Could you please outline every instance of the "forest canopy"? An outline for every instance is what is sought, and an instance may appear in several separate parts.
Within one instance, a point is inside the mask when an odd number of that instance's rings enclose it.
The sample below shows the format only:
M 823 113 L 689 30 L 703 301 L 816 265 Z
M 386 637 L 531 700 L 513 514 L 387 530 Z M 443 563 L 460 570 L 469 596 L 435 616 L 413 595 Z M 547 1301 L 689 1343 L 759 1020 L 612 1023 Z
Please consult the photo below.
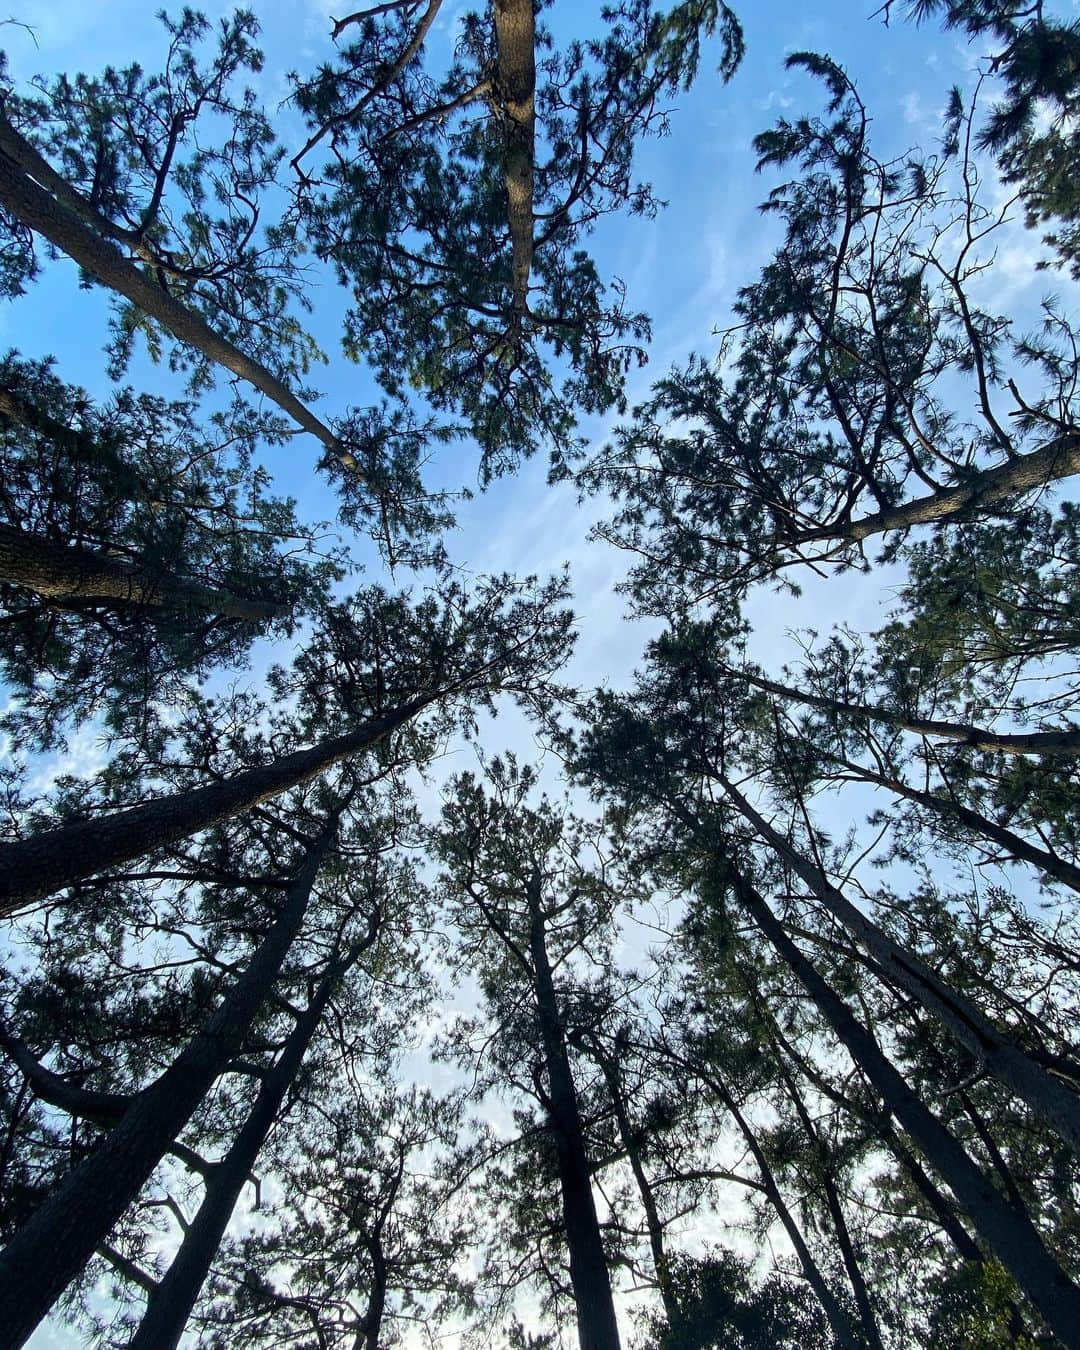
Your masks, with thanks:
M 323 9 L 16 14 L 0 28 L 0 294 L 7 314 L 0 375 L 0 1335 L 3 1346 L 511 1347 L 517 1350 L 881 1350 L 1080 1346 L 1080 683 L 1080 185 L 1080 25 L 1067 7 L 1013 0 L 890 0 L 874 12 L 691 0 L 387 0 L 327 19 Z

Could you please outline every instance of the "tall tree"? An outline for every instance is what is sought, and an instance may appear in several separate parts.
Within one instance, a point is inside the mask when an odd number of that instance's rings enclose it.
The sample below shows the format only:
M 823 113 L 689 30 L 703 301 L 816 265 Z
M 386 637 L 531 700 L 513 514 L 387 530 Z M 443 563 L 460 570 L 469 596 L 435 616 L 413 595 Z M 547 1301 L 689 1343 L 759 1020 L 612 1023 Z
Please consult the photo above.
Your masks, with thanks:
M 437 52 L 432 36 L 441 1 L 365 6 L 334 24 L 333 37 L 354 39 L 313 78 L 297 77 L 295 96 L 312 132 L 292 160 L 300 175 L 298 204 L 315 252 L 331 261 L 355 301 L 346 321 L 346 351 L 371 361 L 384 387 L 396 398 L 412 383 L 438 408 L 459 412 L 482 447 L 484 479 L 509 468 L 542 441 L 560 464 L 572 446 L 575 415 L 619 404 L 627 368 L 644 359 L 639 344 L 649 330 L 645 316 L 627 311 L 622 282 L 605 285 L 581 241 L 597 217 L 616 210 L 651 214 L 659 205 L 647 185 L 634 183 L 631 161 L 636 140 L 667 125 L 663 100 L 694 78 L 703 38 L 719 30 L 721 72 L 730 77 L 742 53 L 741 31 L 729 7 L 717 0 L 687 0 L 660 14 L 649 0 L 629 0 L 604 10 L 607 33 L 555 47 L 533 0 L 496 0 L 464 15 L 452 57 Z M 560 388 L 544 351 L 570 368 Z M 330 159 L 320 168 L 314 156 L 329 149 Z
M 581 1350 L 617 1350 L 620 1341 L 610 1279 L 592 1185 L 592 1163 L 569 1044 L 573 1023 L 573 999 L 564 974 L 578 952 L 597 944 L 612 900 L 602 875 L 591 874 L 582 856 L 588 845 L 546 800 L 533 809 L 526 804 L 536 776 L 511 760 L 490 762 L 487 787 L 465 774 L 454 781 L 434 843 L 435 855 L 444 863 L 447 898 L 494 1017 L 499 1071 L 513 1081 L 531 1082 L 530 1092 L 542 1109 L 561 1201 L 560 1236 L 566 1247 Z
M 822 80 L 828 93 L 827 118 L 785 119 L 755 140 L 762 167 L 798 166 L 799 176 L 773 190 L 763 208 L 784 220 L 784 244 L 755 282 L 739 290 L 736 316 L 717 363 L 696 358 L 661 382 L 654 398 L 583 473 L 584 486 L 611 492 L 622 504 L 600 534 L 646 559 L 632 575 L 631 589 L 651 613 L 723 598 L 763 578 L 782 581 L 797 566 L 865 566 L 865 542 L 885 533 L 888 556 L 912 528 L 1008 513 L 1080 467 L 1080 447 L 1073 390 L 1074 334 L 1067 318 L 1048 300 L 1043 332 L 1029 337 L 1012 317 L 979 307 L 972 286 L 993 262 L 986 253 L 1008 210 L 982 202 L 971 147 L 973 109 L 954 103 L 946 121 L 944 151 L 936 158 L 877 159 L 870 147 L 870 117 L 850 78 L 827 57 L 801 52 L 788 60 Z
M 497 690 L 512 691 L 527 703 L 551 690 L 549 678 L 569 651 L 569 614 L 555 609 L 565 593 L 559 582 L 525 592 L 507 578 L 483 586 L 474 600 L 453 585 L 413 606 L 376 588 L 328 609 L 323 641 L 317 640 L 298 657 L 293 683 L 284 673 L 276 681 L 280 694 L 300 697 L 301 718 L 293 726 L 291 739 L 314 730 L 315 744 L 278 755 L 208 784 L 192 783 L 171 794 L 155 796 L 111 814 L 87 817 L 85 801 L 74 809 L 83 818 L 0 845 L 0 909 L 8 914 L 41 897 L 187 837 L 308 780 L 388 738 L 427 709 L 441 709 L 453 724 L 455 709 L 489 705 Z
M 235 411 L 199 426 L 193 405 L 120 391 L 103 406 L 56 378 L 48 362 L 24 362 L 12 354 L 0 365 L 0 604 L 0 647 L 6 680 L 19 701 L 4 723 L 19 741 L 47 744 L 61 740 L 65 729 L 102 710 L 111 727 L 136 734 L 188 679 L 204 677 L 213 667 L 239 662 L 257 631 L 285 637 L 317 604 L 327 581 L 341 573 L 332 550 L 319 558 L 313 528 L 299 525 L 291 503 L 270 494 L 268 476 L 250 461 L 257 440 L 280 430 L 274 423 Z
M 302 926 L 321 867 L 334 844 L 339 817 L 345 801 L 341 799 L 305 852 L 287 895 L 248 964 L 218 1007 L 165 1071 L 129 1099 L 111 1130 L 21 1227 L 0 1254 L 0 1287 L 5 1327 L 13 1345 L 22 1344 L 131 1203 L 215 1081 L 242 1047 L 245 1037 L 267 996 Z

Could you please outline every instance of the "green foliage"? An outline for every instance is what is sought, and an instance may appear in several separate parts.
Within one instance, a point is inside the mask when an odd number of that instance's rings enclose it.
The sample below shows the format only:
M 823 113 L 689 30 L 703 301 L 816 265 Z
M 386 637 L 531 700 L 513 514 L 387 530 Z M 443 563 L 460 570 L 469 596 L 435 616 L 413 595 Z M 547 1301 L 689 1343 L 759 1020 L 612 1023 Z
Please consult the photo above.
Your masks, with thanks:
M 939 16 L 947 27 L 965 31 L 971 40 L 988 39 L 995 48 L 987 63 L 989 74 L 1002 82 L 1003 95 L 978 133 L 978 145 L 994 153 L 1006 181 L 1017 185 L 1022 193 L 1029 227 L 1051 226 L 1044 239 L 1058 255 L 1059 265 L 1068 267 L 1074 278 L 1080 278 L 1080 131 L 1077 126 L 1078 98 L 1077 70 L 1080 65 L 1080 23 L 1048 14 L 1042 4 L 1030 5 L 1021 0 L 917 0 L 907 5 L 908 14 L 917 21 Z M 886 19 L 893 4 L 891 0 L 884 7 Z
M 126 564 L 149 581 L 186 583 L 238 599 L 271 602 L 271 616 L 259 623 L 184 604 L 153 606 L 85 595 L 55 596 L 4 582 L 0 648 L 4 677 L 17 703 L 5 716 L 4 727 L 18 742 L 40 746 L 60 745 L 67 731 L 98 714 L 112 731 L 128 736 L 144 735 L 159 708 L 180 697 L 183 687 L 216 669 L 241 663 L 258 631 L 285 638 L 317 604 L 324 587 L 343 573 L 335 554 L 317 546 L 319 527 L 299 524 L 291 501 L 272 495 L 268 473 L 252 464 L 252 450 L 260 440 L 281 440 L 281 425 L 241 409 L 200 424 L 193 403 L 160 399 L 121 388 L 106 404 L 96 404 L 81 390 L 57 379 L 50 362 L 25 362 L 12 352 L 0 364 L 0 522 L 62 546 L 77 546 Z
M 740 321 L 726 333 L 716 361 L 695 357 L 657 384 L 654 395 L 580 475 L 581 487 L 615 497 L 616 515 L 596 533 L 643 557 L 626 585 L 641 611 L 662 616 L 698 606 L 722 608 L 760 579 L 793 588 L 792 570 L 810 564 L 820 570 L 869 569 L 866 541 L 891 529 L 882 557 L 891 559 L 910 526 L 1014 512 L 1023 495 L 1042 488 L 1052 471 L 982 504 L 950 501 L 950 488 L 978 490 L 988 470 L 1076 432 L 1074 330 L 1050 300 L 1040 333 L 1024 334 L 1009 316 L 981 307 L 973 293 L 978 277 L 993 266 L 993 240 L 1003 215 L 984 199 L 978 169 L 963 144 L 975 109 L 953 108 L 942 153 L 882 161 L 871 150 L 871 117 L 849 76 L 826 57 L 796 52 L 787 61 L 823 82 L 828 96 L 825 117 L 784 118 L 756 139 L 760 167 L 798 173 L 771 191 L 763 209 L 783 223 L 784 242 L 756 281 L 740 289 L 734 308 Z M 919 504 L 913 515 L 896 514 L 912 500 Z
M 297 204 L 315 254 L 331 262 L 354 301 L 345 324 L 345 352 L 370 363 L 392 398 L 419 389 L 435 409 L 458 414 L 482 448 L 481 480 L 506 471 L 541 444 L 550 449 L 556 471 L 575 450 L 575 417 L 621 405 L 625 373 L 643 361 L 648 319 L 627 309 L 623 284 L 603 281 L 582 243 L 598 218 L 616 210 L 652 215 L 659 205 L 649 187 L 633 180 L 632 155 L 637 139 L 666 129 L 664 99 L 689 83 L 698 66 L 702 37 L 720 32 L 722 75 L 731 76 L 741 53 L 741 33 L 730 9 L 716 0 L 687 0 L 661 15 L 648 0 L 626 0 L 604 9 L 607 33 L 557 49 L 541 26 L 537 38 L 536 135 L 532 153 L 532 277 L 524 314 L 515 307 L 505 183 L 506 119 L 498 85 L 496 43 L 492 8 L 463 15 L 454 56 L 445 70 L 413 51 L 420 6 L 394 6 L 360 21 L 360 34 L 311 80 L 297 79 L 295 97 L 313 133 L 294 161 L 302 175 Z M 306 158 L 323 144 L 333 156 L 320 170 L 309 169 Z
M 649 1350 L 738 1350 L 828 1350 L 834 1343 L 821 1311 L 809 1296 L 806 1286 L 773 1273 L 755 1279 L 751 1264 L 730 1251 L 718 1250 L 702 1258 L 680 1257 L 672 1261 L 672 1278 L 682 1317 L 675 1327 L 655 1326 Z
M 255 14 L 241 9 L 220 21 L 210 53 L 205 58 L 199 49 L 211 41 L 212 26 L 202 14 L 185 7 L 177 20 L 160 15 L 169 43 L 161 71 L 148 75 L 139 65 L 38 81 L 36 96 L 4 95 L 4 114 L 52 165 L 63 182 L 59 200 L 155 277 L 165 290 L 285 381 L 305 373 L 322 354 L 293 311 L 307 308 L 294 231 L 287 221 L 265 228 L 262 219 L 283 153 L 254 93 L 239 82 L 262 69 Z M 192 386 L 199 389 L 212 381 L 212 368 L 201 354 L 178 344 L 148 316 L 118 299 L 110 344 L 111 374 L 120 379 L 140 333 L 155 359 L 168 349 L 171 367 L 191 370 Z M 4 290 L 17 295 L 36 270 L 29 238 L 18 222 L 5 217 Z

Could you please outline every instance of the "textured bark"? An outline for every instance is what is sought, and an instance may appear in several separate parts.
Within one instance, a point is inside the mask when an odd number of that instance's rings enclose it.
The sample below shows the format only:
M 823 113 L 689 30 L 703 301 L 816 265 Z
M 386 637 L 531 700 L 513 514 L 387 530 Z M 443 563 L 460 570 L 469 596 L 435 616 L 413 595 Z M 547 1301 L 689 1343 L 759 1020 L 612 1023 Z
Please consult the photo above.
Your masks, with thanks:
M 199 1032 L 163 1074 L 135 1096 L 118 1123 L 17 1232 L 0 1256 L 0 1325 L 7 1348 L 21 1346 L 73 1278 L 80 1272 L 140 1191 L 213 1084 L 241 1048 L 245 1035 L 270 991 L 303 921 L 318 871 L 332 845 L 336 829 L 336 818 L 309 850 L 280 913 L 243 973 Z
M 529 888 L 530 931 L 529 942 L 545 1069 L 547 1073 L 550 1102 L 549 1111 L 558 1161 L 565 1229 L 581 1350 L 619 1350 L 620 1342 L 607 1265 L 604 1256 L 580 1114 L 546 946 L 545 924 L 540 895 L 540 876 L 535 873 Z
M 63 827 L 0 846 L 0 915 L 10 914 L 36 898 L 50 894 L 105 869 L 115 867 L 209 827 L 309 779 L 388 736 L 440 696 L 433 693 L 410 701 L 394 712 L 365 722 L 352 732 L 239 773 L 221 782 L 157 798 L 129 809 Z
M 508 219 L 512 248 L 512 333 L 516 338 L 520 333 L 521 322 L 528 312 L 528 295 L 533 253 L 535 129 L 535 25 L 533 0 L 493 0 L 498 57 L 498 90 L 505 119 L 505 173 Z
M 754 687 L 788 700 L 848 717 L 875 721 L 920 735 L 967 745 L 976 749 L 1013 755 L 1060 755 L 1075 756 L 1080 754 L 1080 730 L 1007 734 L 955 722 L 911 717 L 885 709 L 847 703 L 801 691 L 743 671 L 731 669 L 730 673 L 745 680 Z
M 224 1158 L 207 1172 L 204 1198 L 170 1266 L 149 1297 L 145 1314 L 130 1344 L 130 1350 L 171 1350 L 178 1344 L 222 1240 L 238 1198 L 276 1121 L 340 976 L 375 939 L 377 929 L 373 924 L 363 942 L 356 944 L 347 961 L 334 965 L 324 973 L 307 1007 L 299 1017 L 275 1064 L 262 1082 L 252 1108 Z
M 878 534 L 946 520 L 967 510 L 992 505 L 1080 472 L 1080 435 L 1070 432 L 1046 446 L 973 476 L 966 484 L 942 490 L 844 525 L 800 532 L 788 542 L 802 544 L 833 539 L 856 543 Z
M 31 589 L 46 600 L 98 602 L 113 608 L 142 608 L 196 610 L 253 623 L 273 618 L 283 613 L 286 606 L 275 602 L 248 599 L 145 568 L 134 567 L 93 550 L 65 545 L 12 526 L 0 524 L 0 581 Z
M 45 189 L 8 155 L 0 152 L 0 205 L 27 226 L 65 253 L 101 283 L 127 298 L 178 338 L 258 389 L 335 455 L 344 456 L 338 438 L 276 376 L 212 329 L 201 317 L 161 289 L 144 272 L 127 260 L 114 244 L 93 229 L 62 200 Z M 19 135 L 0 114 L 0 128 L 8 144 Z
M 1080 1098 L 1058 1078 L 1046 1070 L 993 1025 L 973 1003 L 938 977 L 929 966 L 895 942 L 826 878 L 820 868 L 801 857 L 786 838 L 772 827 L 726 778 L 720 778 L 726 793 L 737 809 L 793 872 L 802 879 L 818 900 L 880 966 L 886 976 L 940 1022 L 964 1046 L 986 1072 L 997 1079 L 1051 1126 L 1080 1156 Z
M 1065 1346 L 1080 1347 L 1080 1291 L 1046 1250 L 1027 1213 L 1008 1203 L 949 1131 L 925 1105 L 883 1052 L 871 1032 L 859 1022 L 845 1003 L 794 944 L 764 899 L 727 858 L 720 864 L 723 875 L 732 882 L 741 905 L 805 989 L 834 1034 L 892 1114 L 946 1184 L 988 1248 L 1011 1274 Z

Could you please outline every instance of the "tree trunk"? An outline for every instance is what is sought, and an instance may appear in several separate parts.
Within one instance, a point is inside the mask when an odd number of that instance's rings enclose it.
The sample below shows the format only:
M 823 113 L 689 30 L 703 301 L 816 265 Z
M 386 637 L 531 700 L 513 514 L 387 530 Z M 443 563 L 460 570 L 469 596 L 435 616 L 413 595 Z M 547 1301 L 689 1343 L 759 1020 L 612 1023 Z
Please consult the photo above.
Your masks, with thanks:
M 825 1098 L 866 1125 L 875 1139 L 893 1155 L 927 1205 L 934 1218 L 962 1261 L 986 1267 L 988 1262 L 986 1257 L 961 1223 L 953 1207 L 897 1132 L 890 1120 L 840 1091 L 801 1056 L 788 1041 L 752 985 L 746 984 L 747 991 L 758 1013 L 767 1024 L 776 1050 L 787 1058 Z M 1026 1332 L 1023 1316 L 1013 1300 L 1007 1298 L 1005 1305 L 1008 1312 L 1010 1332 L 1017 1339 Z M 1067 1149 L 1062 1152 L 1072 1158 Z
M 112 608 L 146 608 L 203 611 L 252 623 L 275 618 L 286 610 L 282 604 L 245 598 L 208 588 L 146 567 L 136 567 L 87 548 L 69 546 L 11 526 L 0 524 L 0 581 L 30 589 L 45 599 L 95 601 Z
M 243 1039 L 270 991 L 305 917 L 313 885 L 336 834 L 336 815 L 309 849 L 281 911 L 243 973 L 202 1028 L 163 1074 L 134 1097 L 118 1123 L 45 1201 L 0 1254 L 0 1322 L 6 1347 L 20 1347 L 70 1282 L 79 1273 L 137 1195 L 215 1081 L 242 1047 Z
M 855 543 L 884 532 L 943 521 L 968 510 L 991 505 L 1080 472 L 1080 435 L 1070 431 L 1048 445 L 975 475 L 965 484 L 945 489 L 849 523 L 799 532 L 784 542 L 790 546 L 830 540 Z
M 920 805 L 946 819 L 957 821 L 973 832 L 994 842 L 1014 857 L 1025 861 L 1076 891 L 1080 893 L 1080 868 L 1055 854 L 1031 844 L 1021 836 L 950 797 L 946 798 L 913 788 L 896 777 L 883 775 L 834 755 L 826 756 L 859 777 Z
M 520 336 L 522 321 L 528 312 L 529 281 L 532 268 L 534 220 L 533 208 L 535 143 L 535 33 L 534 0 L 494 0 L 494 16 L 498 55 L 498 91 L 505 118 L 505 176 L 509 227 L 512 247 L 512 310 L 511 333 L 515 340 Z
M 817 1158 L 827 1207 L 860 1318 L 864 1342 L 873 1350 L 883 1350 L 880 1334 L 867 1287 L 853 1244 L 834 1175 L 828 1149 L 812 1119 L 800 1092 L 783 1059 L 779 1059 L 778 1064 L 787 1092 Z
M 592 1191 L 591 1176 L 577 1098 L 568 1057 L 546 945 L 545 924 L 540 895 L 540 878 L 537 872 L 529 886 L 530 948 L 545 1067 L 549 1083 L 551 1121 L 558 1160 L 565 1233 L 569 1252 L 571 1281 L 574 1293 L 581 1350 L 619 1350 L 620 1342 L 610 1283 Z
M 898 944 L 825 878 L 821 869 L 802 858 L 785 837 L 772 827 L 725 777 L 719 778 L 731 802 L 793 872 L 802 879 L 818 900 L 880 966 L 887 977 L 941 1022 L 975 1059 L 977 1063 L 1043 1118 L 1080 1155 L 1080 1098 L 1057 1077 L 1049 1073 L 992 1024 L 972 1002 L 939 978 L 931 968 Z
M 338 979 L 374 940 L 378 928 L 373 924 L 364 940 L 356 944 L 345 961 L 333 963 L 323 974 L 315 993 L 285 1042 L 277 1061 L 262 1082 L 252 1108 L 224 1158 L 211 1168 L 205 1182 L 205 1196 L 170 1266 L 149 1297 L 143 1318 L 130 1344 L 130 1350 L 171 1350 L 178 1344 L 230 1220 L 238 1198 L 279 1115 L 281 1107 L 319 1025 Z
M 664 1243 L 664 1229 L 657 1206 L 652 1186 L 646 1174 L 635 1134 L 629 1118 L 616 1063 L 594 1044 L 593 1055 L 605 1079 L 611 1098 L 621 1141 L 633 1173 L 645 1215 L 650 1249 L 658 1288 L 669 1327 L 677 1328 L 681 1313 L 672 1284 Z
M 1057 1336 L 1069 1347 L 1080 1347 L 1080 1291 L 1046 1250 L 1028 1215 L 1007 1202 L 978 1168 L 962 1146 L 923 1103 L 884 1054 L 874 1038 L 788 936 L 764 899 L 727 858 L 720 864 L 724 876 L 731 881 L 741 904 L 811 997 L 827 1024 L 894 1116 L 945 1181 L 989 1249 L 1010 1272 Z
M 767 1158 L 752 1128 L 741 1112 L 725 1082 L 711 1072 L 696 1067 L 692 1070 L 716 1093 L 736 1123 L 753 1158 L 761 1178 L 763 1190 L 773 1207 L 792 1244 L 804 1274 L 825 1313 L 839 1346 L 859 1350 L 863 1342 L 853 1335 L 850 1322 L 828 1285 L 804 1238 L 800 1227 L 786 1202 Z
M 221 782 L 157 798 L 137 806 L 0 845 L 0 915 L 9 915 L 31 900 L 52 893 L 103 870 L 116 866 L 196 833 L 310 779 L 339 762 L 380 741 L 442 695 L 428 694 L 410 701 L 392 713 L 369 720 L 354 731 L 237 774 Z
M 0 152 L 0 204 L 27 227 L 40 234 L 106 286 L 124 296 L 178 338 L 250 384 L 273 401 L 301 427 L 312 434 L 332 453 L 342 458 L 344 451 L 336 435 L 267 369 L 212 329 L 200 316 L 161 289 L 110 242 L 88 226 L 79 216 L 30 177 L 13 158 Z M 0 115 L 1 138 L 10 144 L 20 138 L 18 132 Z
M 927 737 L 945 740 L 970 746 L 976 749 L 1013 755 L 1062 755 L 1075 756 L 1080 754 L 1080 730 L 1006 734 L 954 722 L 910 717 L 884 709 L 862 705 L 854 705 L 797 690 L 747 672 L 724 667 L 729 673 L 745 680 L 754 687 L 792 701 L 853 718 L 876 721 Z

